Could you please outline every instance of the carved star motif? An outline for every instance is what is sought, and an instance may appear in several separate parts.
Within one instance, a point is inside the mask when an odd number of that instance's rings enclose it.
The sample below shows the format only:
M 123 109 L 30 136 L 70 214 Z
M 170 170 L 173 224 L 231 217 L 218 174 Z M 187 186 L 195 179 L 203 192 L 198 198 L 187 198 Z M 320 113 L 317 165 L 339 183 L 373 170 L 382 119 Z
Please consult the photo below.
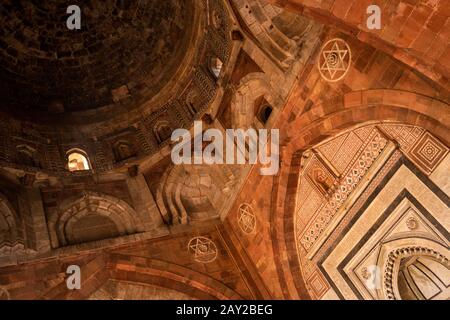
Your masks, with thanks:
M 238 222 L 240 227 L 243 232 L 248 234 L 252 233 L 255 229 L 256 223 L 256 218 L 253 212 L 251 207 L 247 204 L 243 204 L 239 209 L 239 217 Z
M 351 60 L 351 52 L 349 47 L 343 40 L 339 39 L 335 39 L 328 42 L 325 45 L 322 50 L 322 54 L 321 58 L 319 62 L 319 70 L 321 74 L 324 79 L 330 82 L 335 82 L 341 79 L 345 76 L 349 69 Z
M 8 291 L 4 288 L 0 287 L 0 301 L 3 300 L 9 300 L 10 298 Z
M 188 247 L 190 252 L 194 255 L 194 259 L 198 262 L 204 263 L 208 263 L 213 261 L 216 259 L 218 251 L 216 246 L 213 241 L 207 238 L 201 237 L 197 237 L 190 240 Z

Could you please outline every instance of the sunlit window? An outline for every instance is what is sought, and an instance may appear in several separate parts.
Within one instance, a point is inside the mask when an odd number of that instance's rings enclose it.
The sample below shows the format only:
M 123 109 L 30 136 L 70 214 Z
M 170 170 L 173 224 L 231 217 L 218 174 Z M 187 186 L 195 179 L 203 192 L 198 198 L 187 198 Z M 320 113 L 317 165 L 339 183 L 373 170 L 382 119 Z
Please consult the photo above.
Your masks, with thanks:
M 216 78 L 218 79 L 221 73 L 223 65 L 223 63 L 219 58 L 215 57 L 216 58 L 212 58 L 210 62 L 210 67 L 211 71 Z
M 73 150 L 68 153 L 68 167 L 69 171 L 73 172 L 76 171 L 81 171 L 90 170 L 91 168 L 86 154 L 80 150 Z

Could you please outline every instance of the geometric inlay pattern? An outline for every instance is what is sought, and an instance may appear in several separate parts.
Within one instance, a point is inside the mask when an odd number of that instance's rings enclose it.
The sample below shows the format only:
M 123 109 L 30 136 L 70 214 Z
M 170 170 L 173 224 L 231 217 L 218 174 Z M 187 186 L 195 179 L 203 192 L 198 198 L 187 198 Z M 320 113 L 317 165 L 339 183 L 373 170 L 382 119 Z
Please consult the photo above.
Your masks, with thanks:
M 312 297 L 317 298 L 324 294 L 330 299 L 392 299 L 392 285 L 400 298 L 438 299 L 450 297 L 450 281 L 448 265 L 448 225 L 449 197 L 438 189 L 448 185 L 446 179 L 435 179 L 437 174 L 447 175 L 449 150 L 438 138 L 433 136 L 421 127 L 386 121 L 356 127 L 323 142 L 303 153 L 297 188 L 294 228 L 298 257 L 306 287 Z M 336 183 L 327 195 L 320 194 L 319 204 L 309 207 L 304 204 L 314 203 L 318 200 L 311 197 L 311 191 L 316 189 L 309 173 L 314 161 L 315 154 L 336 178 Z M 409 255 L 396 260 L 393 268 L 392 261 L 386 262 L 397 254 L 398 247 L 405 251 L 417 252 L 417 256 Z M 349 135 L 356 137 L 348 143 L 353 149 L 345 148 Z M 332 289 L 324 292 L 325 283 Z M 433 181 L 426 176 L 434 172 Z M 341 165 L 337 160 L 346 159 Z M 430 248 L 423 251 L 417 248 Z M 446 257 L 438 256 L 437 251 Z
M 385 131 L 395 140 L 400 144 L 401 148 L 405 153 L 409 152 L 423 134 L 425 131 L 424 129 L 416 126 L 406 125 L 400 124 L 386 123 L 379 126 Z
M 337 239 L 339 235 L 345 232 L 344 230 L 345 228 L 355 216 L 360 209 L 361 209 L 368 198 L 376 189 L 382 182 L 386 177 L 390 171 L 394 168 L 395 164 L 400 160 L 402 156 L 400 151 L 396 151 L 387 161 L 376 176 L 352 206 L 347 212 L 345 216 L 330 237 L 328 237 L 324 245 L 320 249 L 317 254 L 318 257 L 321 257 L 325 255 L 326 248 L 329 248 L 332 244 Z
M 430 134 L 427 131 L 414 146 L 408 154 L 412 161 L 416 163 L 425 173 L 430 174 L 434 171 L 441 161 L 444 159 L 448 152 L 448 149 L 440 141 Z
M 318 63 L 319 71 L 323 79 L 329 82 L 336 82 L 344 78 L 348 72 L 350 68 L 351 60 L 351 51 L 349 46 L 344 40 L 336 38 L 329 41 L 323 46 L 320 57 Z
M 245 203 L 243 203 L 239 208 L 239 214 L 238 223 L 242 231 L 247 234 L 250 234 L 255 231 L 256 227 L 256 218 L 252 208 L 249 204 Z
M 318 270 L 315 270 L 310 277 L 307 282 L 311 288 L 313 293 L 314 294 L 316 299 L 321 299 L 323 296 L 329 289 L 330 288 L 328 284 L 321 274 Z
M 335 138 L 331 141 L 321 145 L 318 148 L 319 152 L 326 158 L 331 162 L 342 145 L 345 141 L 348 135 L 348 133 L 346 134 L 342 134 Z
M 212 262 L 217 258 L 218 252 L 217 248 L 214 242 L 208 238 L 202 237 L 196 237 L 191 239 L 188 245 L 188 250 L 193 256 L 195 261 L 202 263 L 208 263 Z
M 377 130 L 373 130 L 364 148 L 362 151 L 340 180 L 339 185 L 330 197 L 327 203 L 310 222 L 308 226 L 298 237 L 299 242 L 308 253 L 311 248 L 328 225 L 349 196 L 356 188 L 374 162 L 386 147 L 388 143 L 387 139 Z
M 374 127 L 368 127 L 369 133 L 365 138 L 366 139 L 361 139 L 354 131 L 350 132 L 336 138 L 321 146 L 318 150 L 322 153 L 323 147 L 329 147 L 330 152 L 333 148 L 334 153 L 329 153 L 325 156 L 332 164 L 335 169 L 340 173 L 338 174 L 343 174 L 348 167 L 352 162 L 353 158 L 364 144 L 367 140 Z M 331 148 L 332 144 L 336 144 L 335 147 Z

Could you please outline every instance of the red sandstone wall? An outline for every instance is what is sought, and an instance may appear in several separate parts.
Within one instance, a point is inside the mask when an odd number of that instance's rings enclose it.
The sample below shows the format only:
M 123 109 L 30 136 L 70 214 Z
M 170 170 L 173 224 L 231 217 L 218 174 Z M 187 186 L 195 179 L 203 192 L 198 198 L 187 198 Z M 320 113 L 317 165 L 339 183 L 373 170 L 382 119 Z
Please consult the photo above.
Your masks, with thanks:
M 306 291 L 293 255 L 297 254 L 285 246 L 288 241 L 292 245 L 293 224 L 292 217 L 287 216 L 284 204 L 287 195 L 294 186 L 296 181 L 289 181 L 291 159 L 295 151 L 309 147 L 326 137 L 334 134 L 351 125 L 371 120 L 394 120 L 423 126 L 434 133 L 448 143 L 449 123 L 448 114 L 445 113 L 445 105 L 437 100 L 450 101 L 449 92 L 416 71 L 389 56 L 385 53 L 342 33 L 330 31 L 324 42 L 333 38 L 341 38 L 347 41 L 352 51 L 353 56 L 351 69 L 343 81 L 332 84 L 324 81 L 318 72 L 315 60 L 319 51 L 299 79 L 290 97 L 275 126 L 281 130 L 282 142 L 282 169 L 277 178 L 261 177 L 255 167 L 249 176 L 240 194 L 225 221 L 225 228 L 228 233 L 235 235 L 238 242 L 236 246 L 242 249 L 249 258 L 249 268 L 255 267 L 260 275 L 260 279 L 273 298 L 307 298 Z M 239 206 L 243 201 L 253 205 L 257 218 L 257 230 L 255 235 L 245 235 L 239 229 L 237 222 L 237 214 Z M 358 107 L 365 106 L 365 111 Z

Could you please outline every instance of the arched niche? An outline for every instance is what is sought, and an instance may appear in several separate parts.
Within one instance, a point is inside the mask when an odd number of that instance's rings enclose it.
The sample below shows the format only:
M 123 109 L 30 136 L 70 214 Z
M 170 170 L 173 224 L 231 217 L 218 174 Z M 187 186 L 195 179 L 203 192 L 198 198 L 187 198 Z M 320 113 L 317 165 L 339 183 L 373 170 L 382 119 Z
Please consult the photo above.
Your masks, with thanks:
M 450 299 L 449 274 L 450 276 L 450 250 L 447 245 L 425 238 L 412 237 L 395 240 L 382 245 L 378 258 L 377 266 L 381 271 L 381 278 L 382 286 L 377 291 L 379 299 L 388 300 L 431 300 L 435 299 L 444 300 Z
M 24 241 L 22 237 L 20 232 L 21 224 L 16 213 L 16 212 L 7 198 L 0 191 L 0 256 L 3 251 L 8 254 L 12 252 L 24 249 Z
M 432 256 L 412 256 L 414 257 L 405 258 L 401 260 L 397 283 L 399 295 L 402 300 L 444 300 L 449 298 L 450 294 L 449 290 L 450 284 L 450 268 L 442 263 L 440 260 Z
M 69 244 L 78 244 L 95 241 L 119 237 L 121 234 L 116 224 L 112 219 L 107 216 L 95 213 L 90 213 L 77 220 L 72 226 L 72 230 L 67 235 L 67 240 Z
M 317 270 L 321 265 L 320 258 L 326 251 L 337 247 L 336 242 L 327 241 L 333 236 L 338 237 L 340 232 L 351 229 L 352 225 L 345 225 L 349 220 L 350 212 L 358 203 L 369 184 L 376 184 L 379 189 L 385 188 L 383 183 L 375 179 L 377 173 L 388 168 L 390 162 L 409 162 L 414 169 L 424 175 L 431 175 L 448 155 L 447 147 L 439 140 L 422 127 L 389 121 L 380 122 L 374 121 L 354 126 L 322 141 L 305 150 L 301 150 L 296 158 L 297 182 L 295 199 L 290 198 L 293 214 L 294 239 L 303 279 L 306 279 L 307 287 L 313 297 L 320 298 L 326 293 L 313 288 L 317 277 L 325 284 L 325 280 Z M 398 292 L 391 297 L 401 297 Z M 393 278 L 399 278 L 396 273 Z M 396 268 L 401 264 L 400 259 Z M 379 199 L 374 197 L 372 201 Z M 431 297 L 431 294 L 423 294 Z
M 133 234 L 141 231 L 141 222 L 133 208 L 124 201 L 108 195 L 94 192 L 85 192 L 84 196 L 74 199 L 67 199 L 61 204 L 59 209 L 60 213 L 55 222 L 52 221 L 50 226 L 53 231 L 59 246 L 64 246 L 76 244 L 85 241 L 93 241 Z
M 233 128 L 247 129 L 252 127 L 255 128 L 261 128 L 272 123 L 272 118 L 276 118 L 276 114 L 278 113 L 278 107 L 281 103 L 279 97 L 274 96 L 272 92 L 276 92 L 272 87 L 266 75 L 262 73 L 251 73 L 243 78 L 240 83 L 240 85 L 232 99 L 231 110 L 231 120 Z M 265 107 L 270 107 L 270 115 L 267 111 Z
M 274 250 L 279 253 L 275 257 L 277 271 L 285 275 L 280 279 L 280 285 L 289 287 L 289 291 L 285 296 L 306 299 L 312 299 L 316 298 L 307 288 L 307 279 L 301 271 L 305 269 L 302 265 L 302 260 L 298 258 L 297 239 L 292 227 L 297 225 L 295 218 L 300 206 L 296 198 L 301 193 L 299 179 L 305 151 L 323 142 L 351 129 L 355 126 L 362 126 L 366 123 L 386 122 L 391 124 L 400 123 L 406 126 L 420 127 L 438 139 L 445 146 L 449 145 L 449 129 L 444 120 L 449 117 L 445 111 L 449 106 L 437 100 L 413 93 L 397 90 L 368 90 L 349 93 L 335 99 L 316 104 L 301 113 L 302 106 L 293 111 L 299 114 L 290 124 L 282 129 L 283 139 L 281 143 L 284 147 L 281 156 L 281 166 L 279 175 L 274 178 L 275 193 L 272 201 L 277 204 L 271 207 L 273 231 Z M 382 96 L 382 103 L 376 104 L 367 104 L 367 100 Z M 423 104 L 413 103 L 404 103 L 408 101 L 419 101 Z M 431 108 L 423 108 L 424 103 Z
M 129 141 L 125 140 L 120 140 L 115 143 L 113 147 L 114 159 L 115 157 L 116 162 L 120 162 L 131 158 L 136 156 L 136 152 L 134 147 Z

